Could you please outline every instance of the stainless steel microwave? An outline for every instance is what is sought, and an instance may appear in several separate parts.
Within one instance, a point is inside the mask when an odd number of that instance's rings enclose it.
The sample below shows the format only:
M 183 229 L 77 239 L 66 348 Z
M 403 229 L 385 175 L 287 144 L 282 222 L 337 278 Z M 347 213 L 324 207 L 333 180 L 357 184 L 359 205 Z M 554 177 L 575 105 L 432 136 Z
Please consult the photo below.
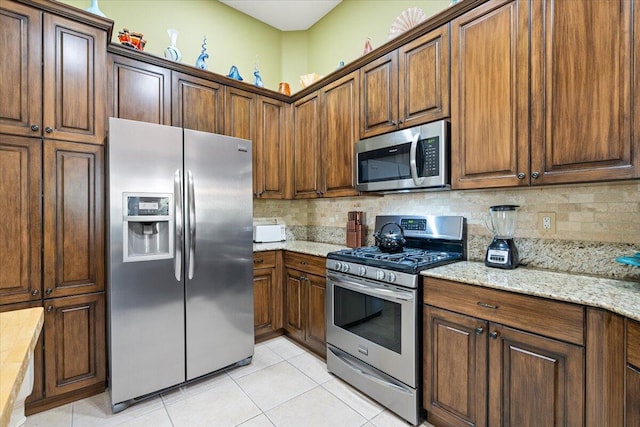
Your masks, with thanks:
M 411 190 L 434 188 L 448 188 L 450 183 L 449 147 L 448 140 L 449 125 L 446 120 L 441 120 L 432 123 L 405 129 L 359 141 L 356 145 L 357 179 L 357 191 L 378 191 Z

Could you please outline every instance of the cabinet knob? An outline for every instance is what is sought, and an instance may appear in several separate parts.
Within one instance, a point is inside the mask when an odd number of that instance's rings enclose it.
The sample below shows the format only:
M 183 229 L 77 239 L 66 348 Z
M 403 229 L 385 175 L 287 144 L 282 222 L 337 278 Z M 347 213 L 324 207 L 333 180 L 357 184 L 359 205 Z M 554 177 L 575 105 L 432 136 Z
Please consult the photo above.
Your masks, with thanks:
M 304 281 L 305 279 L 305 277 L 303 276 L 301 276 L 297 279 L 300 281 Z
M 493 331 L 489 333 L 489 337 L 492 339 L 497 339 L 498 335 L 499 335 L 497 331 Z
M 48 125 L 45 129 L 45 132 L 48 133 L 52 133 L 53 131 L 54 130 L 50 127 Z
M 540 175 L 539 172 L 533 172 L 531 175 L 532 178 L 535 179 L 539 178 Z
M 398 123 L 400 126 L 403 122 L 403 120 L 401 119 L 400 120 L 399 118 Z
M 36 289 L 32 291 L 32 295 L 35 296 L 37 296 L 39 294 L 39 290 L 37 289 Z
M 521 180 L 523 180 L 524 179 L 526 175 L 523 173 L 521 172 L 517 174 L 517 178 Z
M 39 131 L 39 126 L 35 124 L 34 124 L 32 125 L 31 125 L 30 129 L 35 132 Z
M 485 330 L 481 327 L 477 327 L 475 330 L 475 333 L 478 335 L 482 335 L 484 331 Z
M 309 264 L 305 261 L 300 261 L 300 264 L 302 265 L 306 265 Z
M 255 265 L 256 264 L 260 264 L 263 263 L 264 259 L 256 259 L 258 260 L 254 260 Z
M 49 305 L 47 308 L 47 312 L 52 312 L 53 310 L 53 306 Z
M 52 292 L 52 288 L 47 288 L 45 292 L 47 294 L 45 295 L 50 295 Z
M 390 124 L 394 126 L 398 124 L 396 122 L 392 120 L 390 123 L 392 123 Z

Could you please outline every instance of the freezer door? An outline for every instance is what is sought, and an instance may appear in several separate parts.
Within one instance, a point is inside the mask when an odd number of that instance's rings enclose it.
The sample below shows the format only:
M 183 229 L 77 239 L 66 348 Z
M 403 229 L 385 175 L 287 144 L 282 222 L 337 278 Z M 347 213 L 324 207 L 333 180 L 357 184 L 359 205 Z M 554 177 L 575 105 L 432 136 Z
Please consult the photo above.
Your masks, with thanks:
M 109 118 L 108 166 L 109 186 L 108 293 L 108 323 L 110 374 L 110 389 L 113 405 L 184 382 L 185 378 L 184 284 L 176 278 L 176 266 L 180 268 L 182 260 L 166 259 L 123 263 L 123 219 L 128 210 L 123 204 L 123 193 L 172 195 L 169 210 L 175 226 L 180 224 L 179 218 L 175 218 L 175 203 L 179 203 L 182 163 L 182 129 L 120 119 Z M 181 238 L 176 234 L 173 241 L 177 245 L 170 250 L 175 255 L 180 253 Z M 135 207 L 143 209 L 151 206 L 142 204 Z M 178 184 L 176 192 L 176 171 L 178 171 Z M 145 229 L 155 229 L 147 224 Z
M 253 310 L 252 181 L 252 145 L 250 141 L 184 129 L 185 169 L 185 248 L 186 299 L 187 381 L 235 363 L 253 355 Z

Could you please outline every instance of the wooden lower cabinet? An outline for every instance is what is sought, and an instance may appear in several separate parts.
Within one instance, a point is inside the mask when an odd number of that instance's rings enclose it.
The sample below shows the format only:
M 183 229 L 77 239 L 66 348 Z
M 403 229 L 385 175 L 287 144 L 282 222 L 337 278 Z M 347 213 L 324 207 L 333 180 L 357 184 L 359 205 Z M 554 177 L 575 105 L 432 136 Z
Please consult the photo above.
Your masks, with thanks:
M 475 310 L 473 306 L 461 304 L 457 310 L 454 303 L 438 307 L 424 305 L 424 374 L 424 406 L 428 413 L 428 421 L 437 426 L 583 426 L 585 407 L 585 354 L 583 346 L 543 336 L 539 332 L 517 329 L 492 321 L 492 316 L 503 316 L 500 310 L 520 302 L 504 300 L 484 319 L 457 311 Z M 430 302 L 428 280 L 425 286 L 425 302 Z M 532 307 L 545 300 L 532 298 Z M 495 302 L 487 298 L 480 298 L 479 303 Z M 527 304 L 521 307 L 523 316 L 527 315 Z M 469 287 L 469 292 L 479 292 L 477 287 Z
M 322 357 L 326 357 L 325 305 L 325 298 L 326 278 L 317 274 L 319 269 L 324 270 L 324 258 L 304 255 L 287 253 L 285 257 L 284 298 L 285 303 L 284 310 L 285 315 L 284 322 L 285 334 Z M 298 266 L 303 265 L 309 269 L 291 268 L 292 265 Z
M 627 320 L 627 357 L 626 380 L 626 427 L 640 427 L 640 322 Z
M 254 254 L 254 274 L 253 278 L 254 298 L 254 332 L 256 342 L 262 341 L 282 333 L 283 323 L 283 295 L 281 275 L 281 251 L 271 251 L 267 252 L 258 252 Z

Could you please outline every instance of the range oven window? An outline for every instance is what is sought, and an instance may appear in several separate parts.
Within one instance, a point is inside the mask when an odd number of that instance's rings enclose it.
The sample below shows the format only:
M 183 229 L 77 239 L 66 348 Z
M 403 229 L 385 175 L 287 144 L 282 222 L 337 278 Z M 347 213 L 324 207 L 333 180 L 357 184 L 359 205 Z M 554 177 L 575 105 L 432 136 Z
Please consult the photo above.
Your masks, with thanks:
M 401 304 L 350 290 L 336 285 L 334 289 L 334 325 L 339 327 L 397 353 L 401 355 Z

